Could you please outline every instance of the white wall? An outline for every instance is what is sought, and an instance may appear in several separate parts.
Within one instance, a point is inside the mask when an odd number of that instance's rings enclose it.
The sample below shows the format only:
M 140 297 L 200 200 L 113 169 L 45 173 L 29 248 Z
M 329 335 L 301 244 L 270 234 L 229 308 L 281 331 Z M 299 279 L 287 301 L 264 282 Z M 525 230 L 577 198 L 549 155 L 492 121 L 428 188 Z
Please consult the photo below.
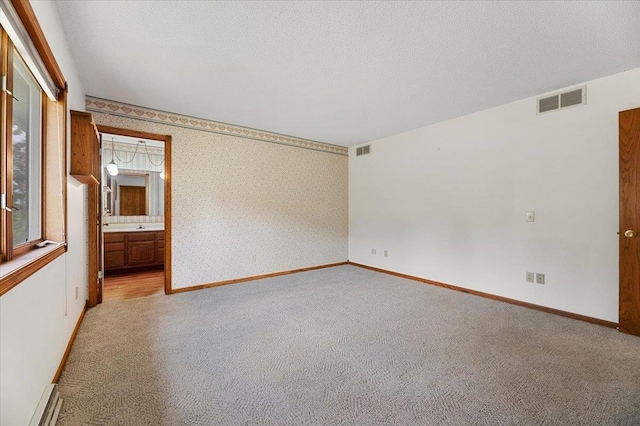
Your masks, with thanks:
M 349 150 L 349 259 L 356 262 L 610 321 L 618 322 L 618 111 L 640 107 L 640 68 L 587 83 L 587 105 L 536 116 L 536 98 L 530 98 L 372 142 L 370 155 L 355 157 L 355 147 Z M 546 285 L 525 283 L 525 271 L 546 273 Z M 528 210 L 536 212 L 536 223 L 527 223 L 524 216 Z
M 57 369 L 76 323 L 85 305 L 87 282 L 87 238 L 86 187 L 69 176 L 67 184 L 68 198 L 68 221 L 67 240 L 69 244 L 69 251 L 8 292 L 0 298 L 0 425 L 21 425 L 28 424 L 46 385 L 50 384 Z M 54 5 L 51 1 L 34 1 L 32 6 L 56 58 L 69 85 L 69 109 L 84 110 L 84 93 Z M 75 287 L 79 289 L 79 298 L 75 298 Z

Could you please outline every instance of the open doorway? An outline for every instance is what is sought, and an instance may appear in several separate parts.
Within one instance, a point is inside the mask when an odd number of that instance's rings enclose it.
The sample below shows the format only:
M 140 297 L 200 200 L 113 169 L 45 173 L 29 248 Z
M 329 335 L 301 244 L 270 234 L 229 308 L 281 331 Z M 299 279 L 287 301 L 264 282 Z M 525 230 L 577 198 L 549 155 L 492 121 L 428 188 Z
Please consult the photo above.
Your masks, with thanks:
M 89 306 L 108 301 L 128 299 L 171 292 L 170 234 L 170 149 L 171 137 L 167 136 L 102 126 L 98 126 L 102 152 L 100 184 L 89 196 L 89 209 L 95 213 L 98 220 L 95 254 L 90 244 L 90 256 L 95 256 L 98 281 L 97 289 L 89 288 Z

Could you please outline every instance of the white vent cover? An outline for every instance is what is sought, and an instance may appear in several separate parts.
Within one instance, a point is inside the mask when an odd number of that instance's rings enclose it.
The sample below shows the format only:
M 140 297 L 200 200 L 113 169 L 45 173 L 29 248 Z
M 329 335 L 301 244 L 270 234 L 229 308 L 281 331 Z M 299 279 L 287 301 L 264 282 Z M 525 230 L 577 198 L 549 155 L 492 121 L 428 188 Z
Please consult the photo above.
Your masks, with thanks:
M 365 155 L 370 153 L 370 145 L 364 145 L 366 146 L 358 147 L 356 150 L 356 156 Z
M 577 89 L 572 89 L 572 90 L 537 99 L 537 113 L 541 114 L 574 106 L 577 106 L 586 104 L 586 85 Z
M 63 401 L 60 397 L 57 384 L 53 383 L 46 387 L 39 403 L 29 425 L 30 426 L 55 426 Z

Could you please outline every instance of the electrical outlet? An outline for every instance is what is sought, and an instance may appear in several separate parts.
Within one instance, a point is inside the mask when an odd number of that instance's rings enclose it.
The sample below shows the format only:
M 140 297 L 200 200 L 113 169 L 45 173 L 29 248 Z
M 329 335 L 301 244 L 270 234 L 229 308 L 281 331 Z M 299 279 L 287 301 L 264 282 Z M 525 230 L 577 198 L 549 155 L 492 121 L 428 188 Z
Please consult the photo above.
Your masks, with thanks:
M 534 275 L 536 275 L 532 272 L 526 272 L 526 282 L 533 283 L 535 282 Z
M 75 290 L 75 299 L 77 300 L 79 297 L 79 289 L 76 285 Z
M 384 257 L 388 257 L 388 250 L 384 250 Z
M 375 255 L 377 253 L 376 249 L 372 249 L 371 252 L 371 254 Z
M 545 274 L 540 273 L 536 273 L 536 283 L 539 284 L 545 284 Z

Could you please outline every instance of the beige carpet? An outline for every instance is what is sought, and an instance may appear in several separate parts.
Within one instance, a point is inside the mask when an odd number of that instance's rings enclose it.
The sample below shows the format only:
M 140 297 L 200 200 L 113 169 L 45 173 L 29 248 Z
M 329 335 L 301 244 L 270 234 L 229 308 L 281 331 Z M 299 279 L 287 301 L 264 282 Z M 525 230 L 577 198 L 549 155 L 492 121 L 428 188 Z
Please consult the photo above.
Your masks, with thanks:
M 64 403 L 59 420 L 59 425 L 307 425 L 311 424 L 498 425 L 640 425 L 640 339 L 607 328 L 410 281 L 350 266 L 339 267 L 169 296 L 151 296 L 135 300 L 111 302 L 88 311 L 59 384 Z

